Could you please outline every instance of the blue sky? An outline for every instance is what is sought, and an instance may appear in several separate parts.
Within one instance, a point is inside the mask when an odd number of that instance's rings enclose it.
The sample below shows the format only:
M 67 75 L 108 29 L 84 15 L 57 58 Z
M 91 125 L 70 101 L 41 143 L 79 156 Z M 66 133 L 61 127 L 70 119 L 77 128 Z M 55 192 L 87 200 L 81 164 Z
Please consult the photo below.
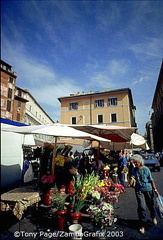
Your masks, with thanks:
M 163 1 L 138 0 L 136 1 L 92 1 L 63 1 L 39 0 L 35 1 L 31 0 L 2 0 L 2 35 L 2 59 L 13 66 L 13 71 L 17 71 L 17 86 L 29 90 L 31 93 L 54 121 L 60 120 L 60 103 L 56 98 L 79 92 L 100 91 L 107 88 L 112 89 L 127 88 L 131 88 L 134 104 L 137 108 L 136 113 L 136 118 L 139 133 L 143 135 L 145 132 L 145 124 L 150 118 L 151 107 L 161 65 L 163 54 Z

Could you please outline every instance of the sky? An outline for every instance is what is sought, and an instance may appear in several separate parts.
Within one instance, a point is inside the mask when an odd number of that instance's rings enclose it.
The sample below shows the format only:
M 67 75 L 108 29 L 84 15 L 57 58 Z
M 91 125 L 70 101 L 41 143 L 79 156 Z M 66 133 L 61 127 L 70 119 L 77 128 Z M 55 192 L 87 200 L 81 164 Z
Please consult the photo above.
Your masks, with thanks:
M 163 55 L 163 1 L 139 0 L 121 1 L 110 0 L 70 1 L 62 0 L 58 1 L 52 0 L 1 0 L 1 34 L 2 38 L 1 43 L 1 58 L 13 67 L 12 70 L 17 73 L 17 80 L 16 85 L 29 91 L 41 106 L 55 122 L 60 119 L 60 103 L 57 98 L 80 92 L 101 91 L 105 89 L 111 89 L 130 88 L 132 92 L 133 101 L 136 108 L 136 120 L 139 134 L 144 135 L 146 122 L 150 121 L 152 102 L 161 66 Z

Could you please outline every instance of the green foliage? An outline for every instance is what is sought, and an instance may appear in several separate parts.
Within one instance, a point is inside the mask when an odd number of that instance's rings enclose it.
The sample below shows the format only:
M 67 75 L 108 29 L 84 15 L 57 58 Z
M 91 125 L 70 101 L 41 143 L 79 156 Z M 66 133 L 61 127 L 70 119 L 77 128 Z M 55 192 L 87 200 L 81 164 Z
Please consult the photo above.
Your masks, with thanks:
M 58 192 L 54 193 L 53 193 L 50 198 L 51 198 L 52 203 L 57 210 L 59 210 L 59 211 L 64 209 L 65 207 L 66 197 L 68 196 L 64 195 L 63 195 Z

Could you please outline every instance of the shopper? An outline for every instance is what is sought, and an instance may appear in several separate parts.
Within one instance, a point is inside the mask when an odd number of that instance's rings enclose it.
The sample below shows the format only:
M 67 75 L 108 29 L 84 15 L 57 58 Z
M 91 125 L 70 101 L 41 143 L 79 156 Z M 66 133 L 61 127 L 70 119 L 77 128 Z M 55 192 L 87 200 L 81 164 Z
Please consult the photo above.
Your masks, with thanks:
M 127 167 L 127 160 L 125 155 L 124 150 L 122 150 L 119 152 L 118 167 L 118 177 L 121 184 L 125 187 L 125 170 Z
M 146 205 L 148 209 L 149 209 L 151 218 L 154 225 L 157 225 L 157 221 L 155 213 L 154 202 L 154 191 L 158 197 L 159 193 L 156 187 L 155 183 L 153 179 L 150 171 L 148 167 L 144 166 L 144 162 L 142 156 L 138 154 L 131 156 L 133 162 L 135 166 L 132 171 L 132 175 L 133 175 L 136 181 L 135 190 L 136 197 L 138 205 L 137 211 L 140 222 L 140 230 L 139 228 L 140 233 L 144 234 L 145 233 L 146 221 Z

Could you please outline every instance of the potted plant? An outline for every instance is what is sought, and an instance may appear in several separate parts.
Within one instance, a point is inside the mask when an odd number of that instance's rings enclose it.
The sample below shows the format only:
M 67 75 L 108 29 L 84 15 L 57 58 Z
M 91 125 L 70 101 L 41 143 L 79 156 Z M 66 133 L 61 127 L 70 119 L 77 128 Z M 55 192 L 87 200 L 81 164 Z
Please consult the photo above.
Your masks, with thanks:
M 67 207 L 66 209 L 65 204 L 67 196 L 62 194 L 58 192 L 56 192 L 52 194 L 50 198 L 51 198 L 51 201 L 53 205 L 57 210 L 58 227 L 58 230 L 63 231 L 65 228 L 65 223 L 67 216 Z

